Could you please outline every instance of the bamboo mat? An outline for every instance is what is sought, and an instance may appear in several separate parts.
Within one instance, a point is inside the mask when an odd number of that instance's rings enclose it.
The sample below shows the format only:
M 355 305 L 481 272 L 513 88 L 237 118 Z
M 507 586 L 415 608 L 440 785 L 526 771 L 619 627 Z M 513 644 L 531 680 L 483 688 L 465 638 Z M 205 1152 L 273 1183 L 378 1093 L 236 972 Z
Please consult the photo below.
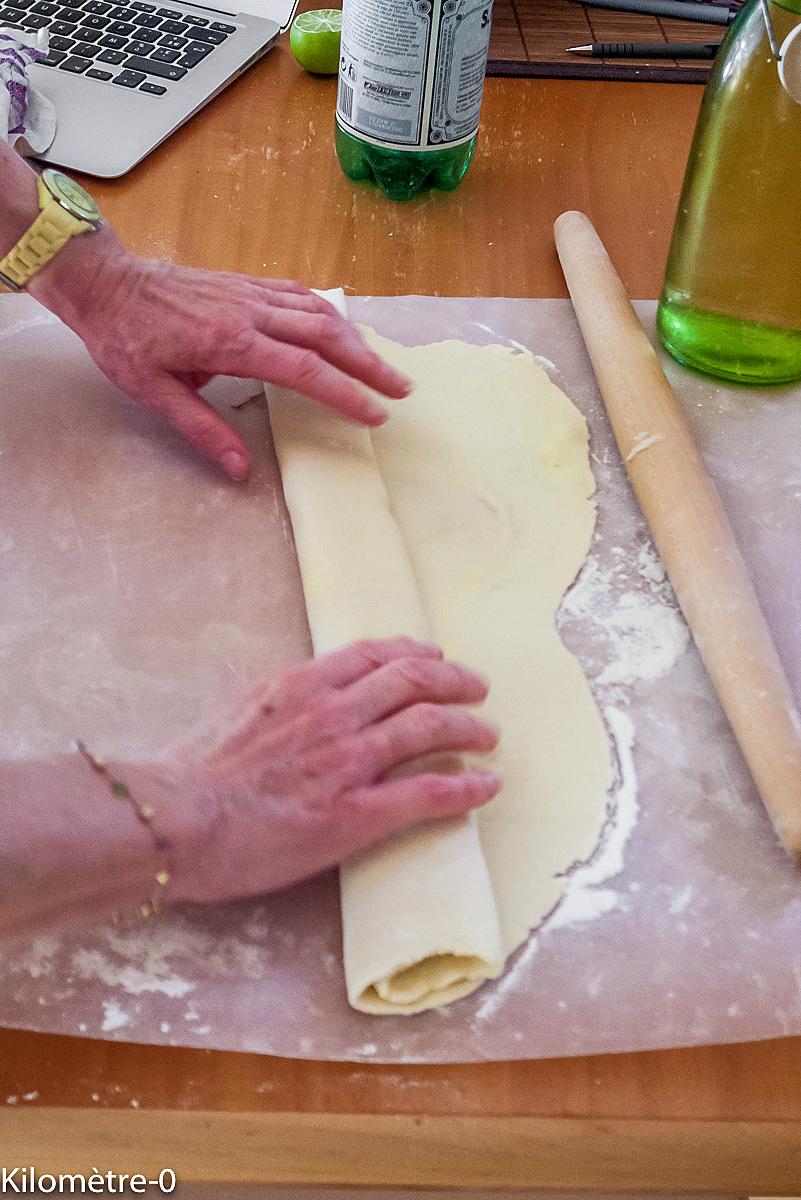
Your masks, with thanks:
M 725 32 L 725 27 L 652 17 L 585 6 L 572 0 L 495 0 L 487 74 L 495 75 L 594 78 L 703 83 L 710 77 L 712 61 L 662 59 L 652 62 L 630 59 L 590 59 L 567 54 L 566 47 L 604 41 L 719 42 Z

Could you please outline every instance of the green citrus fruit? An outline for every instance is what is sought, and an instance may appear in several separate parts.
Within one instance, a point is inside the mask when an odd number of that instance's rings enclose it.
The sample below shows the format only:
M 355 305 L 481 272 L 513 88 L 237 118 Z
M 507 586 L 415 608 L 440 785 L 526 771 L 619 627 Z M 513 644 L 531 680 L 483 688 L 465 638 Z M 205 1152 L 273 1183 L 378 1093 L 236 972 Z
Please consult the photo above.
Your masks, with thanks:
M 311 73 L 323 75 L 335 75 L 338 71 L 339 67 L 342 14 L 340 10 L 330 9 L 320 9 L 299 14 L 295 19 L 290 30 L 290 47 L 295 58 L 302 67 Z

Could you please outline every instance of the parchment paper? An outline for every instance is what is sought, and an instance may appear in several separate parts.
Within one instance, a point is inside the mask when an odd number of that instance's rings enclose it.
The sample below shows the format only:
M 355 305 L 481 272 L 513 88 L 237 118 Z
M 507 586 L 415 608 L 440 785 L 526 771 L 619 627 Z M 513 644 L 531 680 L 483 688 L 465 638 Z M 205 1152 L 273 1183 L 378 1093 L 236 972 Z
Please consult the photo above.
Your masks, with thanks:
M 649 677 L 630 683 L 632 656 L 619 615 L 637 596 L 669 611 L 671 602 L 626 480 L 568 301 L 412 298 L 350 300 L 351 315 L 402 341 L 456 337 L 528 345 L 589 419 L 600 514 L 590 567 L 568 602 L 561 633 L 584 664 L 604 711 L 612 710 L 622 779 L 617 843 L 611 828 L 606 867 L 624 866 L 613 878 L 586 884 L 519 953 L 505 979 L 448 1008 L 413 1018 L 370 1018 L 347 1008 L 341 971 L 337 892 L 332 874 L 263 901 L 170 913 L 153 922 L 90 928 L 67 939 L 48 936 L 0 956 L 0 1024 L 43 1031 L 333 1059 L 434 1062 L 565 1055 L 747 1040 L 801 1032 L 801 875 L 777 844 L 693 647 L 661 678 L 651 643 Z M 228 484 L 98 376 L 76 339 L 26 297 L 0 301 L 0 664 L 0 754 L 48 756 L 81 735 L 95 751 L 142 755 L 187 731 L 209 706 L 272 668 L 309 653 L 299 582 L 261 401 L 251 401 L 232 415 L 256 449 L 255 479 L 245 489 Z M 669 374 L 732 518 L 794 688 L 800 691 L 801 390 L 753 394 L 717 386 L 669 364 Z M 252 384 L 222 380 L 214 396 L 226 408 L 259 393 Z M 640 306 L 652 326 L 653 304 Z M 633 757 L 624 732 L 634 729 Z

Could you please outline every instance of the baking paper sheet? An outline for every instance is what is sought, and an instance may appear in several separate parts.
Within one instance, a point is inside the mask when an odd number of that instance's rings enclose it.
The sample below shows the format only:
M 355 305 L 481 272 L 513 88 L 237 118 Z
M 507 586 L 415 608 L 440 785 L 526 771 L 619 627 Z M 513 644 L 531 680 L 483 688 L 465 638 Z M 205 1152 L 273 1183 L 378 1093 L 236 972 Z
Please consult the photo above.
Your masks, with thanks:
M 571 878 L 567 902 L 513 959 L 506 977 L 449 1008 L 410 1018 L 370 1018 L 347 1008 L 341 969 L 338 899 L 334 874 L 260 901 L 171 912 L 149 923 L 107 925 L 64 936 L 47 935 L 0 955 L 0 1024 L 40 1031 L 311 1057 L 386 1062 L 435 1062 L 568 1055 L 749 1040 L 801 1033 L 801 874 L 779 849 L 694 648 L 682 652 L 686 637 L 626 480 L 568 301 L 409 298 L 350 300 L 351 315 L 404 342 L 454 337 L 530 347 L 589 419 L 600 518 L 590 561 L 564 609 L 561 632 L 588 672 L 616 745 L 620 778 L 605 847 Z M 0 301 L 0 662 L 0 754 L 47 757 L 80 735 L 96 752 L 141 755 L 186 732 L 206 710 L 271 669 L 309 654 L 299 582 L 261 399 L 248 382 L 219 381 L 214 394 L 257 449 L 254 478 L 246 488 L 229 484 L 99 377 L 76 338 L 25 296 Z M 719 386 L 668 364 L 672 383 L 730 513 L 794 689 L 801 693 L 801 448 L 801 390 L 748 393 Z M 654 305 L 639 308 L 651 330 Z

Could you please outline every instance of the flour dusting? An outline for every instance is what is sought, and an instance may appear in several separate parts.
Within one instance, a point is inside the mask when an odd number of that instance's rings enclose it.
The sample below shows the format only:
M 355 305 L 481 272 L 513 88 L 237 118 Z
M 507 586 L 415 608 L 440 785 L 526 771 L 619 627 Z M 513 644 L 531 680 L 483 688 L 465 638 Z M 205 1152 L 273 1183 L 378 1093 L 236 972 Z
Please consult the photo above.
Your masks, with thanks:
M 128 1013 L 123 1010 L 117 1002 L 113 1001 L 103 1001 L 102 1005 L 104 1012 L 104 1016 L 101 1028 L 101 1032 L 111 1032 L 124 1027 L 130 1024 L 130 1017 Z
M 636 770 L 633 757 L 635 726 L 625 709 L 631 697 L 627 690 L 636 684 L 656 680 L 671 670 L 689 644 L 689 632 L 678 609 L 665 569 L 651 541 L 644 541 L 633 554 L 621 547 L 612 547 L 610 566 L 596 553 L 589 556 L 578 579 L 565 598 L 557 618 L 559 630 L 569 634 L 571 627 L 592 627 L 594 632 L 588 653 L 584 636 L 582 660 L 593 682 L 616 753 L 617 783 L 609 801 L 607 819 L 593 855 L 570 871 L 561 900 L 530 939 L 527 947 L 477 1014 L 481 1018 L 489 1017 L 526 967 L 536 950 L 538 933 L 591 922 L 619 907 L 620 897 L 615 888 L 601 886 L 619 875 L 625 867 L 625 847 L 635 828 L 639 811 Z
M 644 451 L 659 443 L 664 441 L 663 435 L 654 435 L 640 434 L 636 443 L 626 456 L 626 462 L 630 462 Z
M 618 893 L 613 889 L 600 886 L 621 873 L 625 864 L 625 846 L 636 825 L 639 808 L 637 797 L 637 779 L 633 756 L 635 733 L 633 722 L 627 713 L 609 705 L 604 711 L 605 720 L 615 743 L 617 763 L 617 781 L 609 803 L 607 820 L 598 843 L 590 858 L 574 867 L 569 874 L 563 895 L 556 907 L 533 933 L 476 1012 L 475 1021 L 482 1022 L 493 1016 L 503 1004 L 505 997 L 516 990 L 518 983 L 526 976 L 530 963 L 539 950 L 540 934 L 596 920 L 618 906 Z
M 210 948 L 210 939 L 180 923 L 151 922 L 146 925 L 124 929 L 110 927 L 101 931 L 97 944 L 79 949 L 72 955 L 72 967 L 81 980 L 93 980 L 132 996 L 159 993 L 174 999 L 183 997 L 193 990 L 195 985 L 177 972 L 173 963 L 176 958 L 202 959 Z
M 625 684 L 640 680 L 646 681 L 659 678 L 669 671 L 688 644 L 689 636 L 687 628 L 679 614 L 667 606 L 643 604 L 639 593 L 630 593 L 621 597 L 615 610 L 609 615 L 605 628 L 617 651 L 617 656 L 603 671 L 596 681 L 600 684 Z
M 527 973 L 529 965 L 539 950 L 539 941 L 536 933 L 532 933 L 517 954 L 511 960 L 500 979 L 495 985 L 491 986 L 487 996 L 475 1013 L 475 1022 L 487 1021 L 501 1007 L 507 995 L 515 991 L 519 982 Z
M 58 939 L 52 936 L 41 936 L 33 939 L 30 946 L 19 952 L 8 964 L 11 971 L 15 974 L 27 974 L 33 979 L 38 979 L 51 975 L 53 971 L 53 960 L 60 948 L 60 943 Z
M 622 873 L 625 863 L 625 847 L 636 825 L 639 811 L 636 770 L 633 757 L 635 730 L 630 716 L 620 708 L 608 706 L 604 710 L 604 717 L 615 744 L 618 780 L 609 808 L 608 818 L 595 851 L 589 859 L 571 872 L 561 901 L 551 916 L 546 919 L 543 929 L 548 931 L 593 920 L 616 908 L 619 898 L 615 890 L 598 886 Z
M 621 547 L 614 547 L 612 564 L 602 564 L 596 553 L 589 556 L 575 585 L 566 596 L 558 617 L 559 628 L 568 626 L 574 621 L 592 625 L 594 632 L 591 662 L 587 663 L 598 687 L 623 687 L 658 679 L 670 671 L 689 644 L 689 631 L 677 606 L 674 593 L 652 543 L 644 542 L 633 557 Z
M 668 911 L 673 915 L 679 915 L 685 911 L 692 900 L 694 895 L 694 889 L 691 885 L 687 885 L 674 893 L 668 904 Z
M 155 972 L 129 962 L 116 962 L 103 954 L 100 949 L 79 949 L 72 955 L 72 965 L 79 978 L 85 981 L 95 980 L 109 987 L 117 988 L 135 997 L 147 993 L 160 993 L 173 998 L 179 998 L 191 992 L 195 985 L 191 982 L 175 977 L 166 967 L 163 971 Z

